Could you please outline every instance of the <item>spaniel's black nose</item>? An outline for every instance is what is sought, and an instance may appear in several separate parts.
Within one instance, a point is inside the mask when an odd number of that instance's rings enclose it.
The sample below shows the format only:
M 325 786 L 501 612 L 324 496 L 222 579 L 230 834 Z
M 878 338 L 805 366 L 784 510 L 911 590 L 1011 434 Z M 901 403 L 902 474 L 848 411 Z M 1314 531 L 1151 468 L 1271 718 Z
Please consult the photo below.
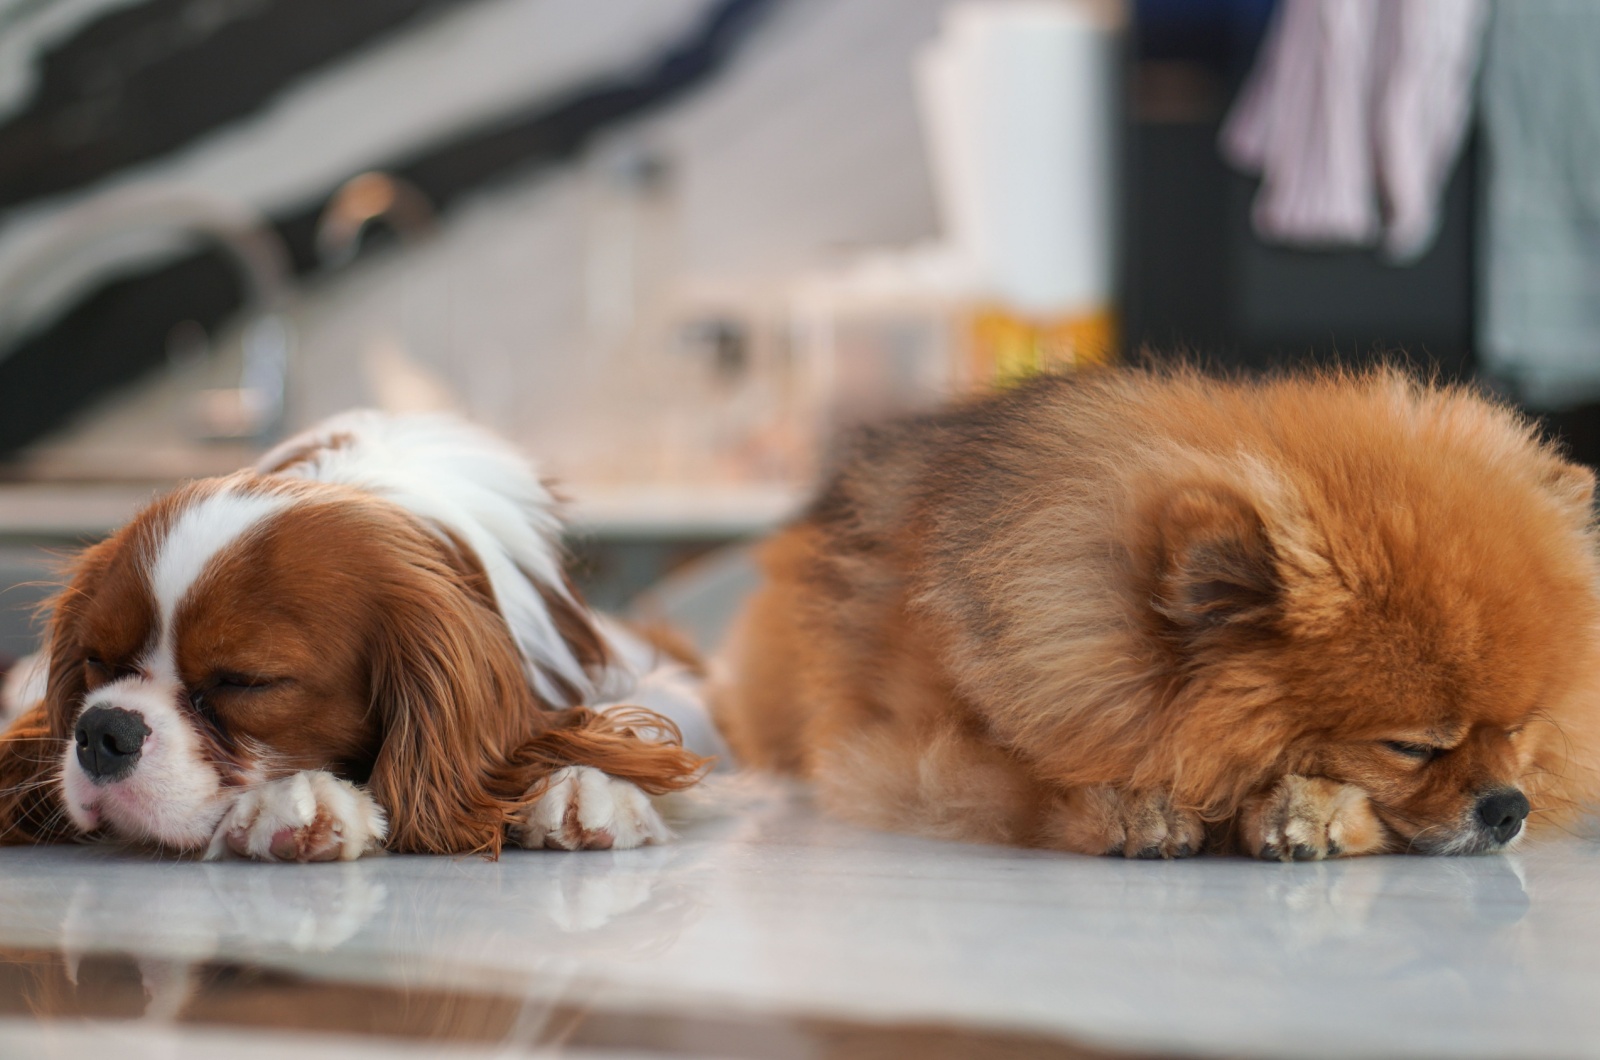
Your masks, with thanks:
M 141 714 L 120 708 L 96 706 L 84 712 L 79 719 L 75 733 L 77 759 L 87 774 L 97 782 L 109 782 L 121 779 L 131 772 L 138 759 L 145 740 L 151 731 Z
M 1514 789 L 1503 789 L 1480 796 L 1475 809 L 1476 815 L 1482 827 L 1492 835 L 1497 842 L 1505 843 L 1517 834 L 1530 810 L 1529 802 L 1520 790 Z

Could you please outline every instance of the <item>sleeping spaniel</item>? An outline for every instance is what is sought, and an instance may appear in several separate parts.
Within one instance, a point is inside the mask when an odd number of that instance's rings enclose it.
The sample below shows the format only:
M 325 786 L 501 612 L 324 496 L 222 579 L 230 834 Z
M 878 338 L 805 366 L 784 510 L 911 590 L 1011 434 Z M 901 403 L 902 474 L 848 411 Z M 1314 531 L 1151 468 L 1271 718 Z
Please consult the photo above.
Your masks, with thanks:
M 288 861 L 352 859 L 371 851 L 497 854 L 507 840 L 524 847 L 625 848 L 669 835 L 649 797 L 691 786 L 707 763 L 681 746 L 674 723 L 643 708 L 611 706 L 671 672 L 642 672 L 636 640 L 587 611 L 563 573 L 555 500 L 527 464 L 499 439 L 452 418 L 342 415 L 276 448 L 252 470 L 188 484 L 156 500 L 117 533 L 76 558 L 69 583 L 50 604 L 45 695 L 0 737 L 0 842 L 24 844 L 92 833 L 182 851 Z

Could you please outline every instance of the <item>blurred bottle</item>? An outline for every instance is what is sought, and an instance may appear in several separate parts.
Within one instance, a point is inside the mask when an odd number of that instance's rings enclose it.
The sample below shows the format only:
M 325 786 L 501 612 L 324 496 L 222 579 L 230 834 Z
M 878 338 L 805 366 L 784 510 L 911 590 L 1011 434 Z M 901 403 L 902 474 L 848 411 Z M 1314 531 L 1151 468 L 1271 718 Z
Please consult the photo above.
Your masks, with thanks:
M 1041 370 L 1079 367 L 1111 360 L 1118 345 L 1115 309 L 1117 116 L 1121 108 L 1123 11 L 1120 4 L 1087 0 L 992 0 L 955 4 L 946 11 L 940 35 L 919 58 L 916 73 L 936 196 L 949 249 L 968 261 L 977 286 L 968 342 L 973 381 L 1009 382 Z
M 970 380 L 1006 386 L 1041 372 L 1079 369 L 1107 364 L 1116 359 L 1118 344 L 1116 317 L 1109 308 L 1093 311 L 1036 316 L 1025 315 L 1002 305 L 984 307 L 972 314 L 968 339 Z
M 585 306 L 591 348 L 610 353 L 627 342 L 635 328 L 659 305 L 673 279 L 677 238 L 676 206 L 670 161 L 664 154 L 629 138 L 601 146 L 591 160 L 588 188 L 589 207 L 585 273 Z

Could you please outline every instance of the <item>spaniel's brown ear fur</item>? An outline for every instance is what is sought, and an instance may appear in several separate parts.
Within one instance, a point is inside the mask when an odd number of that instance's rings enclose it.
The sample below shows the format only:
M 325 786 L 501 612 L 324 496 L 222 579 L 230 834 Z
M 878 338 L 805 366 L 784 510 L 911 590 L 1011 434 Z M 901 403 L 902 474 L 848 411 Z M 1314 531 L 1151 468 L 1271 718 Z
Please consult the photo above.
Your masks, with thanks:
M 685 789 L 700 780 L 711 761 L 683 749 L 678 728 L 664 717 L 641 707 L 618 707 L 602 712 L 581 708 L 566 710 L 553 717 L 550 727 L 520 747 L 498 781 L 504 788 L 537 796 L 550 772 L 567 765 L 586 765 L 632 783 L 653 796 Z
M 31 844 L 64 838 L 70 831 L 61 800 L 59 773 L 65 742 L 56 732 L 47 702 L 41 702 L 10 725 L 0 736 L 0 845 Z
M 506 622 L 482 595 L 472 589 L 445 547 L 411 558 L 417 576 L 394 579 L 374 654 L 373 705 L 384 733 L 368 787 L 390 816 L 389 848 L 404 852 L 499 854 L 508 826 L 538 794 L 550 772 L 567 765 L 590 765 L 656 793 L 685 787 L 697 780 L 703 761 L 676 745 L 672 724 L 652 715 L 549 710 L 534 696 Z
M 393 579 L 373 654 L 372 706 L 380 722 L 382 741 L 369 781 L 369 790 L 389 815 L 389 848 L 406 852 L 458 853 L 477 852 L 498 853 L 513 808 L 487 782 L 503 765 L 507 753 L 543 726 L 507 626 L 484 598 L 465 584 L 439 550 L 411 558 L 416 576 Z
M 113 553 L 105 541 L 82 552 L 70 562 L 67 570 L 71 577 L 66 586 L 45 603 L 43 610 L 48 615 L 46 649 L 49 665 L 45 702 L 52 730 L 63 740 L 67 737 L 87 690 L 86 677 L 82 665 L 81 607 L 105 575 Z
M 61 802 L 59 772 L 75 714 L 86 690 L 78 633 L 78 603 L 85 597 L 88 587 L 102 576 L 108 559 L 107 549 L 98 546 L 87 550 L 70 563 L 70 583 L 44 604 L 47 634 L 48 680 L 45 698 L 0 734 L 0 844 L 40 843 L 64 838 L 72 832 Z

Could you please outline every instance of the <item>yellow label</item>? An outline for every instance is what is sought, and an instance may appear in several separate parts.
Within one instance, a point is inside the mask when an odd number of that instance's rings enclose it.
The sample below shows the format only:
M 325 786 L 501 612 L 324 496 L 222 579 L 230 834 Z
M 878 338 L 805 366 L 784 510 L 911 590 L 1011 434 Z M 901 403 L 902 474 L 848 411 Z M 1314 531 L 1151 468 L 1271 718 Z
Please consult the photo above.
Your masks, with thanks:
M 1056 318 L 1026 318 L 996 306 L 979 310 L 972 318 L 970 344 L 973 381 L 979 385 L 1009 386 L 1042 372 L 1074 370 L 1111 363 L 1116 357 L 1117 326 L 1113 313 L 1107 310 Z

